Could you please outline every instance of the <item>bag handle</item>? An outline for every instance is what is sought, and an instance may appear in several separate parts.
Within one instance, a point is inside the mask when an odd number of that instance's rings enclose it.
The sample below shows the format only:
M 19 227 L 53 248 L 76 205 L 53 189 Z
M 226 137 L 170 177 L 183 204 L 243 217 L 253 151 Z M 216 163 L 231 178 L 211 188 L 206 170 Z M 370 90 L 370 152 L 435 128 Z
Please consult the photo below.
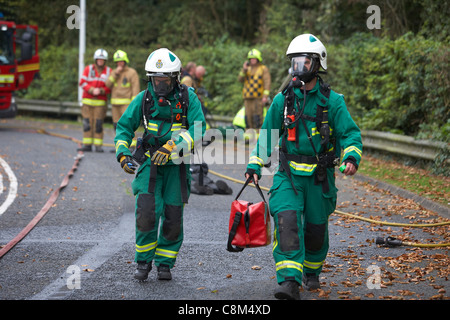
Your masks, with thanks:
M 245 182 L 242 188 L 237 195 L 235 199 L 236 200 L 238 200 L 239 197 L 245 188 L 253 179 L 253 177 L 249 176 L 249 177 Z M 258 192 L 265 203 L 266 203 L 266 201 L 261 189 L 258 183 L 254 183 L 255 186 L 258 191 Z
M 244 248 L 237 247 L 233 247 L 231 243 L 236 233 L 237 228 L 240 222 L 242 214 L 241 212 L 237 211 L 234 218 L 233 224 L 229 233 L 228 241 L 227 246 L 227 251 L 232 252 L 240 252 L 244 250 Z

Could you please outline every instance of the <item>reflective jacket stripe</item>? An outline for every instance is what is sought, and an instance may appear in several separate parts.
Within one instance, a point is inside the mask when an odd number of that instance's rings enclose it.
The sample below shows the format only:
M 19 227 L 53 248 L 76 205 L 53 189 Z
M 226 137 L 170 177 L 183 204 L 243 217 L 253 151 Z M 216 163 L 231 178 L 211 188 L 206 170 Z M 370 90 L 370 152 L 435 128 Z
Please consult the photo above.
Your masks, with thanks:
M 194 147 L 194 141 L 188 131 L 184 131 L 186 132 L 181 132 L 180 135 L 188 144 L 189 150 L 192 150 Z
M 289 163 L 290 167 L 297 171 L 310 172 L 312 172 L 317 166 L 317 164 L 295 163 L 297 162 L 291 161 Z
M 344 149 L 344 158 L 346 154 L 351 152 L 353 151 L 357 153 L 361 158 L 362 154 L 362 151 L 358 148 L 354 146 L 351 146 Z
M 251 156 L 249 160 L 249 164 L 257 164 L 262 167 L 263 165 L 264 167 L 264 161 L 260 158 L 256 156 Z
M 119 140 L 117 141 L 115 147 L 117 151 L 120 145 L 122 145 L 126 147 L 127 148 L 129 148 L 129 145 L 127 141 L 123 140 Z

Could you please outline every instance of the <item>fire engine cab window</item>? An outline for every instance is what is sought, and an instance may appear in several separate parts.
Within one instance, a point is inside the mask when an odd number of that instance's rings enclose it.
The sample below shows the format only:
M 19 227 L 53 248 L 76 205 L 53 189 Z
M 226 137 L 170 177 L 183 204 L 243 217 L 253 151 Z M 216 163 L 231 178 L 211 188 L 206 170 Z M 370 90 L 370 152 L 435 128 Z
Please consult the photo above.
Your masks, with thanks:
M 7 29 L 1 28 L 0 31 L 0 64 L 14 64 L 14 56 L 12 52 L 13 45 L 12 40 L 11 32 Z

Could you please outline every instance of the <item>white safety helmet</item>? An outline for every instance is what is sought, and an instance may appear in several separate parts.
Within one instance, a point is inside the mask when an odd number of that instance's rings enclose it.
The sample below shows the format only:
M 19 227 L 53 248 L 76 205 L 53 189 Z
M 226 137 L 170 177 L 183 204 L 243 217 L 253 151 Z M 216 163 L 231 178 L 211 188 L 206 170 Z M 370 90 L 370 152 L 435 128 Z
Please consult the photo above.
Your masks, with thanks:
M 180 59 L 172 52 L 166 48 L 162 48 L 156 50 L 149 55 L 145 65 L 146 74 L 153 87 L 155 94 L 159 96 L 158 101 L 158 105 L 167 105 L 166 100 L 168 96 L 180 81 L 181 63 Z M 157 79 L 163 77 L 170 79 L 170 85 Z
M 289 45 L 286 54 L 292 61 L 292 57 L 303 54 L 311 54 L 315 57 L 319 59 L 321 67 L 325 70 L 327 69 L 327 54 L 326 49 L 322 42 L 318 38 L 311 34 L 303 34 L 294 38 Z
M 179 58 L 172 52 L 166 48 L 162 48 L 154 51 L 150 54 L 145 64 L 146 75 L 149 77 L 158 76 L 164 76 L 175 77 L 178 81 L 180 76 L 181 68 L 181 62 Z
M 106 50 L 100 48 L 96 50 L 93 57 L 94 61 L 98 59 L 108 60 L 108 54 Z

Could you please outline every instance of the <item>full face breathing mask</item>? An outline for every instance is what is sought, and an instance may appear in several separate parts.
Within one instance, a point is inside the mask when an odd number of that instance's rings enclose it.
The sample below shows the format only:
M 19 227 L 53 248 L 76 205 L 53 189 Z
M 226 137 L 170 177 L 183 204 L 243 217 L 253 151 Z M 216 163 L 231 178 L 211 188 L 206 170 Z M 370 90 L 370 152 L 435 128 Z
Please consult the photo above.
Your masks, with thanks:
M 305 83 L 307 83 L 314 79 L 317 74 L 318 66 L 318 60 L 314 58 L 314 56 L 310 54 L 303 54 L 291 58 L 291 74 L 299 79 Z
M 158 98 L 157 101 L 159 106 L 166 106 L 170 105 L 168 98 L 169 95 L 172 91 L 174 87 L 173 82 L 174 84 L 174 80 L 170 77 L 152 77 L 151 80 L 153 88 L 154 91 Z M 167 80 L 171 80 L 169 84 Z

